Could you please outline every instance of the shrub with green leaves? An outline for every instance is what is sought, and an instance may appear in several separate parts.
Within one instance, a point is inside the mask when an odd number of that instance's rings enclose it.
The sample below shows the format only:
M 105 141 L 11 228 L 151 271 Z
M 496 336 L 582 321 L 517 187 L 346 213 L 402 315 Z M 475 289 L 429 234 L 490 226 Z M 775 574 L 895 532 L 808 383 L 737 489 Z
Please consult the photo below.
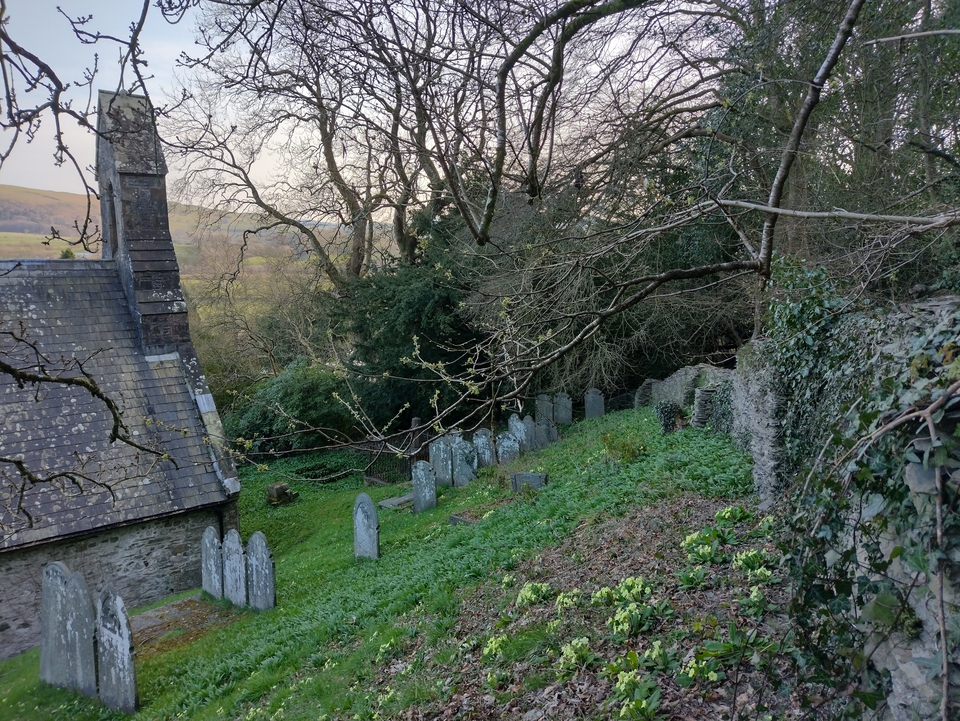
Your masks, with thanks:
M 557 677 L 562 679 L 572 677 L 577 671 L 587 669 L 598 663 L 600 659 L 590 648 L 589 637 L 579 637 L 561 646 L 557 667 Z
M 245 398 L 237 400 L 232 411 L 224 415 L 224 427 L 228 437 L 236 439 L 241 451 L 253 453 L 280 452 L 326 446 L 328 437 L 349 438 L 355 422 L 347 408 L 337 397 L 349 397 L 349 391 L 345 383 L 327 368 L 311 364 L 307 359 L 298 359 L 276 376 L 259 384 Z

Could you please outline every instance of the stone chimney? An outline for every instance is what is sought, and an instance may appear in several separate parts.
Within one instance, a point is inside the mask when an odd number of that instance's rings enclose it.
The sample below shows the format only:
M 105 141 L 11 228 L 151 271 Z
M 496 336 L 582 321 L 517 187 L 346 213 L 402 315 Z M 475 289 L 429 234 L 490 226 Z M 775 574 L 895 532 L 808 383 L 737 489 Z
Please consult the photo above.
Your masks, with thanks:
M 146 360 L 150 363 L 179 362 L 209 436 L 216 442 L 211 445 L 217 473 L 229 495 L 240 491 L 233 460 L 223 446 L 222 426 L 190 337 L 186 307 L 169 225 L 165 178 L 167 170 L 151 107 L 145 97 L 100 90 L 98 100 L 97 174 L 100 192 L 104 259 L 115 259 Z

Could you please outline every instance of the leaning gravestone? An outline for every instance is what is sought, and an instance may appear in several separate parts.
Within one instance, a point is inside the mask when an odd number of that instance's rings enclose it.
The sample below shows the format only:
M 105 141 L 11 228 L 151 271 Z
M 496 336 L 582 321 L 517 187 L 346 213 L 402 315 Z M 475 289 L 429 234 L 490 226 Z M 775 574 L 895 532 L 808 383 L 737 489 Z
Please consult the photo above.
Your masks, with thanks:
M 535 450 L 538 448 L 536 440 L 536 425 L 531 416 L 528 415 L 523 418 L 524 433 L 526 440 L 527 446 L 526 450 Z
M 507 463 L 517 459 L 520 453 L 520 442 L 512 432 L 503 432 L 497 436 L 496 450 L 499 463 Z
M 43 682 L 66 689 L 68 674 L 65 661 L 67 652 L 67 640 L 63 623 L 66 599 L 66 584 L 71 571 L 61 562 L 51 562 L 43 569 L 42 580 L 40 617 L 41 627 L 40 678 Z
M 248 606 L 258 610 L 268 610 L 276 607 L 276 592 L 274 560 L 265 536 L 261 531 L 254 532 L 248 541 L 246 552 L 247 572 L 247 586 Z
M 137 711 L 139 704 L 135 667 L 133 639 L 129 619 L 122 600 L 109 584 L 100 591 L 97 607 L 97 646 L 99 693 L 101 702 L 109 709 L 131 714 Z
M 484 428 L 480 428 L 473 434 L 473 442 L 476 453 L 477 463 L 477 467 L 481 468 L 496 465 L 496 456 L 492 433 L 489 429 Z
M 511 473 L 511 488 L 514 493 L 519 492 L 524 485 L 528 485 L 532 488 L 538 490 L 546 486 L 548 479 L 546 474 L 524 473 Z
M 369 496 L 365 493 L 360 493 L 355 501 L 353 512 L 354 530 L 354 548 L 355 558 L 379 559 L 380 555 L 379 528 L 379 521 L 375 505 Z
M 541 419 L 536 423 L 535 430 L 535 444 L 538 449 L 542 449 L 545 448 L 551 444 L 551 430 L 552 422 L 547 419 Z
M 223 598 L 223 571 L 220 540 L 217 531 L 212 527 L 207 527 L 201 537 L 201 555 L 202 589 L 215 598 Z
M 602 393 L 598 389 L 592 388 L 586 391 L 584 395 L 585 413 L 585 417 L 588 419 L 600 417 L 604 415 L 604 398 Z
M 437 486 L 435 474 L 431 465 L 425 461 L 417 461 L 413 464 L 412 471 L 413 501 L 414 514 L 437 507 Z
M 222 544 L 223 594 L 234 606 L 247 606 L 246 565 L 243 548 L 239 533 L 234 529 L 229 529 Z
M 572 424 L 573 420 L 572 411 L 572 400 L 568 394 L 562 392 L 555 394 L 553 400 L 553 416 L 552 421 L 557 424 Z
M 522 451 L 529 450 L 529 439 L 526 435 L 525 425 L 518 415 L 515 413 L 508 418 L 508 430 L 517 440 Z
M 554 407 L 550 396 L 546 394 L 539 394 L 536 399 L 536 420 L 546 419 L 553 420 L 554 414 Z
M 477 455 L 473 444 L 461 439 L 456 440 L 451 449 L 453 458 L 453 486 L 458 487 L 465 486 L 475 478 L 475 472 L 477 464 Z
M 441 436 L 430 443 L 428 447 L 429 451 L 429 461 L 434 470 L 436 481 L 438 486 L 449 486 L 453 485 L 452 473 L 452 456 L 450 438 L 447 436 Z

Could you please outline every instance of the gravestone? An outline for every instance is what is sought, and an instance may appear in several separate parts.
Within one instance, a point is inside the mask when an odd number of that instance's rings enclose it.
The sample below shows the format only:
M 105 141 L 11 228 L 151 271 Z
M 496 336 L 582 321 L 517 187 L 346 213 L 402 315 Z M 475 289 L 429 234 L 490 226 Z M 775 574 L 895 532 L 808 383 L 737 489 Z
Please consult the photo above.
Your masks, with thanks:
M 380 555 L 379 528 L 379 521 L 375 505 L 367 493 L 362 493 L 356 498 L 353 511 L 354 531 L 354 548 L 355 558 L 379 559 Z
M 412 471 L 413 499 L 413 506 L 414 514 L 437 507 L 437 487 L 436 478 L 432 467 L 427 461 L 418 461 L 413 464 Z
M 526 434 L 526 429 L 524 423 L 515 412 L 508 418 L 508 430 L 517 440 L 522 451 L 530 450 L 529 443 L 530 440 Z
M 536 441 L 536 425 L 531 416 L 527 415 L 523 420 L 524 432 L 527 444 L 526 450 L 536 450 L 538 447 Z
M 97 605 L 97 648 L 99 691 L 100 700 L 109 709 L 130 714 L 136 712 L 139 706 L 133 639 L 129 619 L 122 600 L 108 583 L 101 591 Z
M 536 423 L 535 430 L 535 444 L 536 448 L 541 449 L 545 448 L 551 444 L 551 432 L 550 427 L 553 424 L 547 419 L 541 419 Z
M 514 493 L 519 492 L 524 485 L 528 485 L 534 489 L 540 489 L 546 486 L 548 480 L 546 474 L 524 473 L 511 473 L 511 488 Z
M 67 658 L 70 659 L 68 683 L 68 687 L 94 698 L 97 694 L 97 681 L 95 651 L 96 616 L 93 603 L 82 574 L 78 572 L 72 572 L 67 579 L 63 623 L 67 640 Z
M 234 529 L 228 530 L 221 547 L 223 572 L 223 596 L 236 606 L 247 606 L 247 572 L 244 551 L 239 533 Z
M 634 402 L 634 408 L 642 408 L 652 404 L 652 392 L 654 384 L 658 382 L 653 379 L 646 379 L 635 393 Z
M 436 481 L 438 486 L 449 486 L 453 485 L 452 471 L 452 456 L 451 445 L 449 436 L 441 436 L 430 443 L 428 447 L 429 451 L 429 461 L 434 470 Z
M 40 681 L 62 688 L 66 688 L 67 669 L 65 664 L 67 641 L 62 624 L 66 599 L 66 583 L 71 571 L 62 563 L 53 561 L 44 567 L 42 577 L 40 619 L 41 624 Z
M 535 412 L 536 420 L 547 419 L 552 421 L 554 416 L 554 410 L 553 403 L 550 396 L 546 394 L 539 394 L 536 399 L 536 410 Z
M 602 393 L 598 389 L 592 388 L 586 391 L 584 395 L 585 413 L 585 418 L 589 419 L 604 416 L 604 398 Z
M 276 607 L 276 592 L 274 560 L 265 536 L 261 531 L 254 532 L 248 541 L 246 552 L 247 570 L 247 586 L 248 606 L 258 610 L 267 610 Z
M 502 433 L 497 436 L 496 450 L 499 463 L 507 463 L 517 459 L 520 453 L 520 443 L 514 434 L 508 431 Z
M 213 597 L 218 599 L 223 597 L 223 572 L 221 546 L 218 533 L 213 527 L 207 527 L 201 537 L 201 555 L 202 589 Z
M 451 449 L 453 458 L 453 486 L 458 487 L 465 486 L 475 478 L 475 474 L 477 463 L 477 455 L 473 444 L 460 438 L 456 440 Z
M 288 484 L 283 482 L 276 482 L 267 485 L 266 495 L 267 501 L 269 505 L 283 505 L 294 502 L 299 497 L 299 493 L 290 491 Z
M 557 424 L 572 424 L 573 420 L 572 409 L 572 400 L 568 394 L 562 392 L 555 394 L 553 400 L 553 416 L 552 421 Z
M 559 441 L 559 434 L 557 424 L 550 420 L 547 425 L 548 433 L 548 438 L 551 444 Z
M 481 468 L 496 465 L 496 455 L 492 433 L 489 429 L 481 428 L 474 432 L 473 439 L 473 443 L 476 453 L 477 467 Z
M 408 504 L 412 504 L 414 500 L 414 493 L 413 492 L 400 496 L 385 499 L 377 503 L 378 507 L 386 509 L 398 509 Z

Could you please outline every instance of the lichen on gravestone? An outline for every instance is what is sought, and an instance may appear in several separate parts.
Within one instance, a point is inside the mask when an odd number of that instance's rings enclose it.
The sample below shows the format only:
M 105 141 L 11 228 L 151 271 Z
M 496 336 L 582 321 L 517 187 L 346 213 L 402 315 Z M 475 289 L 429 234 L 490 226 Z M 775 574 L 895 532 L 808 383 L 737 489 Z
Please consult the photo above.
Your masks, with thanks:
M 247 606 L 247 570 L 243 546 L 238 532 L 234 529 L 229 529 L 225 537 L 222 546 L 223 586 L 223 595 L 233 604 L 237 606 Z
M 499 463 L 507 463 L 517 459 L 520 453 L 520 442 L 512 432 L 503 432 L 497 436 L 496 450 Z
M 101 590 L 97 605 L 97 647 L 99 694 L 102 703 L 109 709 L 126 713 L 135 713 L 139 707 L 133 638 L 128 616 L 123 602 L 109 583 Z
M 258 610 L 268 610 L 276 607 L 275 563 L 265 536 L 261 531 L 254 532 L 248 541 L 246 553 L 247 573 L 247 590 L 248 606 Z
M 353 511 L 354 533 L 354 548 L 355 558 L 379 559 L 380 555 L 379 528 L 379 521 L 375 505 L 367 493 L 362 493 L 356 498 Z
M 524 423 L 515 412 L 508 418 L 508 430 L 517 440 L 520 446 L 520 450 L 525 451 L 530 450 L 529 445 L 530 440 L 526 433 L 526 428 Z
M 451 449 L 453 458 L 453 483 L 455 487 L 465 486 L 469 483 L 476 477 L 477 457 L 473 444 L 462 439 L 458 439 L 453 445 Z
M 473 443 L 476 453 L 476 459 L 477 467 L 481 468 L 496 465 L 496 455 L 492 433 L 489 429 L 481 428 L 474 432 L 473 439 Z
M 202 589 L 213 597 L 218 599 L 223 597 L 223 570 L 220 539 L 217 531 L 212 527 L 207 527 L 202 534 L 201 543 L 201 557 Z
M 427 461 L 418 461 L 413 464 L 412 471 L 413 503 L 414 514 L 437 507 L 437 487 L 436 478 L 432 467 Z

